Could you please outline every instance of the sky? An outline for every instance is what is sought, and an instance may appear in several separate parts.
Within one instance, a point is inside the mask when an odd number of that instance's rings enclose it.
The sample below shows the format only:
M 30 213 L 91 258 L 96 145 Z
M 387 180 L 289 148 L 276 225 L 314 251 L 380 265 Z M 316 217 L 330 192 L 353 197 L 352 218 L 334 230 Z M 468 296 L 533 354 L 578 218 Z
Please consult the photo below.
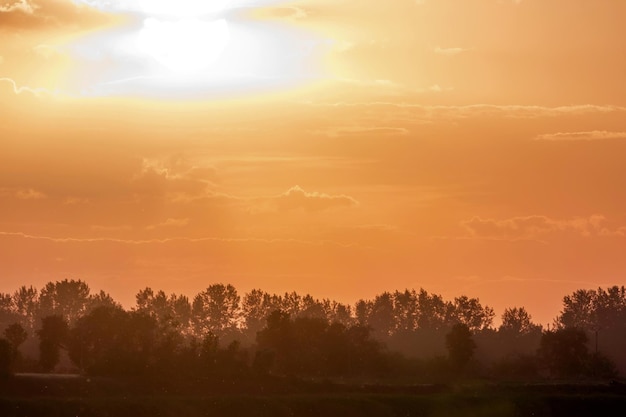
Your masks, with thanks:
M 43 286 L 48 280 L 83 279 L 95 290 L 104 289 L 129 308 L 137 291 L 147 286 L 192 296 L 214 282 L 233 283 L 242 294 L 256 287 L 275 293 L 294 291 L 351 303 L 386 291 L 423 288 L 449 299 L 462 295 L 477 297 L 500 315 L 506 307 L 524 306 L 538 323 L 550 324 L 561 308 L 562 297 L 577 289 L 626 284 L 626 3 L 622 0 L 301 0 L 197 0 L 0 0 L 0 291 L 11 292 L 23 285 Z

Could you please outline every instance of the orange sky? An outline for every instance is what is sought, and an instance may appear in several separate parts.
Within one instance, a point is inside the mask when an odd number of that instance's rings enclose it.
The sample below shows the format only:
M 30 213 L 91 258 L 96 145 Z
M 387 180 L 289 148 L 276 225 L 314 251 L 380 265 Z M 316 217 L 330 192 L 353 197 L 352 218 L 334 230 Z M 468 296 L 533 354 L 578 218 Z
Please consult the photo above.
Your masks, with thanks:
M 0 292 L 67 278 L 79 278 L 130 306 L 137 290 L 145 286 L 192 295 L 214 282 L 232 283 L 243 293 L 255 287 L 272 292 L 296 291 L 349 302 L 388 290 L 422 287 L 450 298 L 463 294 L 477 297 L 501 314 L 506 306 L 524 306 L 544 325 L 558 313 L 562 297 L 575 289 L 626 284 L 626 4 L 623 0 L 395 0 L 391 1 L 315 0 L 298 1 L 232 0 L 208 18 L 193 0 L 171 2 L 75 0 L 0 0 Z

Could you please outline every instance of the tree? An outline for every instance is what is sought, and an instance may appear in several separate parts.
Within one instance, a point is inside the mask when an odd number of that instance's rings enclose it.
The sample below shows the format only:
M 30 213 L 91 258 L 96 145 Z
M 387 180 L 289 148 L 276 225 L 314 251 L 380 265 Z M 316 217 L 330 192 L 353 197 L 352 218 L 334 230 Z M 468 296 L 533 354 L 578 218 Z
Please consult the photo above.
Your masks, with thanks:
M 202 336 L 211 333 L 219 335 L 225 332 L 234 330 L 237 326 L 239 318 L 239 306 L 240 298 L 236 290 L 232 285 L 214 284 L 198 294 L 194 299 L 192 307 L 192 319 L 195 327 L 196 335 Z
M 351 326 L 354 322 L 352 315 L 351 307 L 347 305 L 328 299 L 324 299 L 322 303 L 324 311 L 324 315 L 330 323 L 340 323 L 346 326 Z
M 18 355 L 20 345 L 24 343 L 27 339 L 28 335 L 25 329 L 18 323 L 14 323 L 6 328 L 4 332 L 5 337 L 11 345 L 14 356 L 17 357 Z
M 90 296 L 89 299 L 86 311 L 88 312 L 98 307 L 105 306 L 118 307 L 122 307 L 117 301 L 116 302 L 110 294 L 102 290 L 95 294 Z
M 29 331 L 34 330 L 37 313 L 39 306 L 39 299 L 38 292 L 34 287 L 30 286 L 30 287 L 23 286 L 14 292 L 12 299 L 15 312 L 21 319 Z
M 5 328 L 13 323 L 23 321 L 22 317 L 16 314 L 13 304 L 13 300 L 10 294 L 0 293 L 0 329 Z
M 88 285 L 84 282 L 80 280 L 66 280 L 47 283 L 41 291 L 39 298 L 40 309 L 42 317 L 53 315 L 61 316 L 70 326 L 81 316 L 85 313 L 90 303 L 90 290 Z
M 419 308 L 417 298 L 417 294 L 414 289 L 410 291 L 408 289 L 403 292 L 396 291 L 393 295 L 394 307 L 394 313 L 396 321 L 396 331 L 408 332 L 413 331 L 417 328 L 417 323 Z
M 85 372 L 94 375 L 138 375 L 146 372 L 157 362 L 154 353 L 159 350 L 160 342 L 158 325 L 155 318 L 143 312 L 127 312 L 119 308 L 108 306 L 103 306 L 95 309 L 79 319 L 71 330 L 68 346 L 68 352 L 71 360 Z
M 463 370 L 472 358 L 476 347 L 476 345 L 472 337 L 472 333 L 467 325 L 463 323 L 457 323 L 452 327 L 450 331 L 446 336 L 446 344 L 449 359 L 453 367 L 458 370 Z
M 451 318 L 452 309 L 452 305 L 444 301 L 440 295 L 430 294 L 421 288 L 417 296 L 418 310 L 417 327 L 422 330 L 440 330 L 447 326 Z
M 139 291 L 136 296 L 136 311 L 145 313 L 155 318 L 164 330 L 175 329 L 186 330 L 189 326 L 191 315 L 191 307 L 188 297 L 181 295 L 172 294 L 168 297 L 164 291 L 159 291 L 155 294 L 151 288 L 148 287 L 143 290 Z
M 367 324 L 372 327 L 373 331 L 377 337 L 385 337 L 391 335 L 395 328 L 395 315 L 393 301 L 393 296 L 388 292 L 383 292 L 385 293 L 376 296 L 372 304 Z
M 246 329 L 251 336 L 255 337 L 257 332 L 261 330 L 265 326 L 267 318 L 271 312 L 279 309 L 281 304 L 280 296 L 272 295 L 259 289 L 254 289 L 244 295 L 242 306 L 242 312 Z
M 572 377 L 584 375 L 586 371 L 585 366 L 589 357 L 589 353 L 587 345 L 588 339 L 586 333 L 580 329 L 568 328 L 543 333 L 539 350 L 539 355 L 552 375 L 560 377 Z
M 372 306 L 372 302 L 361 299 L 355 304 L 355 317 L 358 324 L 362 326 L 367 326 Z
M 513 308 L 506 308 L 502 316 L 502 322 L 499 328 L 498 327 L 499 332 L 504 332 L 512 334 L 527 334 L 532 332 L 541 331 L 541 326 L 533 323 L 531 315 L 526 311 L 524 307 L 519 308 L 515 307 Z
M 68 334 L 68 327 L 67 323 L 62 316 L 57 315 L 53 315 L 42 318 L 42 327 L 37 333 L 40 340 L 39 349 L 40 347 L 40 356 L 39 360 L 41 368 L 45 372 L 51 372 L 56 366 L 60 359 L 60 349 L 65 345 Z
M 488 328 L 492 325 L 495 314 L 492 308 L 487 306 L 483 307 L 477 298 L 469 298 L 466 296 L 462 296 L 454 299 L 453 309 L 455 317 L 457 321 L 466 325 L 470 330 L 475 331 Z
M 290 293 L 285 293 L 283 297 L 280 298 L 281 304 L 280 309 L 292 317 L 297 317 L 302 310 L 302 297 L 294 291 Z
M 309 294 L 308 294 L 301 298 L 301 310 L 297 316 L 302 317 L 317 318 L 326 320 L 327 319 L 324 308 L 323 303 L 313 297 Z
M 0 338 L 0 378 L 5 378 L 11 375 L 11 367 L 13 358 L 11 345 L 8 340 L 4 339 L 5 338 Z
M 574 293 L 563 298 L 563 310 L 557 320 L 557 326 L 561 328 L 593 329 L 597 328 L 597 317 L 595 307 L 596 292 L 592 290 L 577 290 Z

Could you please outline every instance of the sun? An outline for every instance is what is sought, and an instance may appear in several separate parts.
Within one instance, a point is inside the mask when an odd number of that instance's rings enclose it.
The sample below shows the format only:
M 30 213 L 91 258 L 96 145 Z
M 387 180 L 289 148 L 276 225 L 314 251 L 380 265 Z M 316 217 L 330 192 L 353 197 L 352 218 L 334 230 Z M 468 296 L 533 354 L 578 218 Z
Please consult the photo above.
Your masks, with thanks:
M 287 0 L 74 0 L 103 11 L 125 17 L 117 24 L 71 41 L 66 47 L 74 63 L 66 78 L 66 89 L 81 95 L 137 95 L 162 98 L 220 96 L 226 94 L 243 94 L 282 89 L 311 80 L 319 75 L 318 67 L 313 64 L 312 54 L 322 50 L 325 41 L 291 24 L 254 16 L 251 11 L 269 4 L 277 4 Z
M 197 18 L 185 18 L 177 20 L 161 20 L 151 17 L 145 19 L 137 38 L 137 46 L 140 51 L 154 59 L 160 65 L 177 74 L 188 75 L 199 73 L 207 69 L 218 60 L 228 43 L 229 39 L 229 30 L 228 23 L 223 19 L 205 21 Z

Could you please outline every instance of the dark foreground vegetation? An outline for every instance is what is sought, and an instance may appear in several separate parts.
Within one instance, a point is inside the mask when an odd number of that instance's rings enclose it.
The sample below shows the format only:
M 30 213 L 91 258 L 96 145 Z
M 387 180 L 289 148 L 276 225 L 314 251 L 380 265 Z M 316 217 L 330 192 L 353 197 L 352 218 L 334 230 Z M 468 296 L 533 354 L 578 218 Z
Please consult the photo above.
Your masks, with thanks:
M 85 377 L 45 378 L 27 375 L 14 377 L 9 381 L 0 382 L 0 415 L 8 417 L 104 416 L 131 417 L 190 417 L 201 416 L 222 417 L 243 416 L 258 417 L 309 416 L 340 417 L 435 416 L 439 417 L 472 416 L 536 416 L 540 417 L 621 416 L 626 408 L 626 388 L 618 384 L 509 384 L 478 382 L 449 385 L 414 385 L 410 386 L 365 384 L 354 385 L 325 382 L 307 382 L 296 379 L 268 377 L 245 381 L 189 381 L 182 385 L 123 379 L 89 378 Z
M 0 296 L 0 416 L 78 415 L 101 416 L 338 415 L 380 416 L 437 415 L 616 415 L 615 410 L 626 410 L 626 391 L 620 381 L 626 367 L 626 289 L 622 287 L 577 291 L 563 298 L 563 309 L 549 330 L 536 325 L 524 307 L 505 309 L 499 327 L 493 327 L 494 311 L 475 298 L 462 296 L 450 301 L 421 289 L 380 294 L 371 300 L 360 300 L 353 306 L 292 293 L 277 296 L 256 289 L 240 297 L 234 287 L 215 283 L 192 299 L 147 288 L 136 294 L 136 306 L 126 311 L 104 291 L 93 295 L 85 281 L 65 280 L 47 284 L 41 291 L 28 286 Z

